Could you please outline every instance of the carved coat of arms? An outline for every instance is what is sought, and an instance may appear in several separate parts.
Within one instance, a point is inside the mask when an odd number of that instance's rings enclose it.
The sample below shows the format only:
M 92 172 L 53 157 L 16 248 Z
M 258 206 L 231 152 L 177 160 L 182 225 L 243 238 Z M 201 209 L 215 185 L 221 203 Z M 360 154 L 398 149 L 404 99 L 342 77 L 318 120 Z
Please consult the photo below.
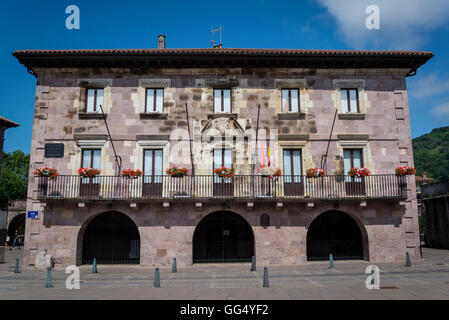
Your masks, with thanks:
M 218 118 L 213 120 L 212 126 L 218 130 L 221 134 L 225 134 L 226 130 L 229 129 L 230 119 L 226 118 Z

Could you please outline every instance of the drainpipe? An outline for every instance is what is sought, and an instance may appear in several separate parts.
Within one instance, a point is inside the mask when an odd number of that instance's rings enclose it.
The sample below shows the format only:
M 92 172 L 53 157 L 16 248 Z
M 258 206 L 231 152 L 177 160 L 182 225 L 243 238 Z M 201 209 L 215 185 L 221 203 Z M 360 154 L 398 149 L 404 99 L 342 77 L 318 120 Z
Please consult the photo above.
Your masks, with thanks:
M 327 166 L 326 168 L 327 163 L 327 159 L 329 147 L 335 123 L 338 110 L 336 108 L 335 112 L 333 122 L 331 129 L 331 131 L 329 137 L 326 151 L 325 155 L 322 155 L 320 166 L 322 170 L 323 168 L 326 172 L 327 170 Z
M 100 107 L 102 114 L 104 122 L 105 123 L 109 138 L 110 139 L 113 150 L 115 156 L 115 160 L 117 165 L 118 171 L 118 175 L 120 175 L 121 170 L 122 160 L 120 156 L 118 155 L 117 155 L 113 141 L 106 119 L 106 117 L 103 111 L 102 105 L 100 105 Z

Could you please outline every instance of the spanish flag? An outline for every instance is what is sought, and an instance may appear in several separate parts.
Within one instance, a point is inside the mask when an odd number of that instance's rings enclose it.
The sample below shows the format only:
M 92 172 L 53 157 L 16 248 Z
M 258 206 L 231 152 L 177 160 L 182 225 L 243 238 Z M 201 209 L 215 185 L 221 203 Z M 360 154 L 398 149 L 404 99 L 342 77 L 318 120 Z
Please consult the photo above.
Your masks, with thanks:
M 270 167 L 271 161 L 270 162 L 271 158 L 270 151 L 269 143 L 267 141 L 267 149 L 268 163 L 268 167 Z

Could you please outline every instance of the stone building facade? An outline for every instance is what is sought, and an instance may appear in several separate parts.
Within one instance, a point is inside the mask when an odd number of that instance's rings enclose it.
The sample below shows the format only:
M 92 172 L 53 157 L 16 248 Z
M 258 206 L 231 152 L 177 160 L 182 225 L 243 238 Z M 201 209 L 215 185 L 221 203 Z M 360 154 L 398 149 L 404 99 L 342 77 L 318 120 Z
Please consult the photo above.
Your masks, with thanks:
M 414 260 L 420 257 L 415 182 L 409 178 L 405 185 L 394 176 L 394 167 L 413 164 L 406 77 L 412 74 L 433 55 L 427 52 L 388 52 L 252 49 L 168 49 L 164 48 L 143 50 L 16 51 L 14 55 L 37 79 L 27 210 L 39 211 L 39 219 L 26 219 L 25 264 L 32 265 L 37 252 L 48 251 L 60 265 L 90 263 L 92 257 L 104 256 L 104 263 L 139 263 L 145 266 L 169 264 L 175 256 L 178 263 L 249 261 L 255 255 L 258 264 L 303 264 L 310 260 L 319 260 L 331 253 L 339 259 L 363 259 L 373 262 L 404 261 L 406 250 Z M 281 177 L 263 181 L 257 170 L 269 152 L 272 165 L 282 170 Z M 87 162 L 101 169 L 100 176 L 91 180 L 78 178 L 78 169 Z M 32 176 L 34 169 L 45 166 L 56 168 L 60 175 L 53 181 Z M 236 171 L 234 179 L 221 179 L 214 175 L 213 169 L 231 162 Z M 370 169 L 372 175 L 365 178 L 344 177 L 349 164 Z M 119 157 L 122 169 L 141 169 L 145 176 L 134 180 L 126 180 L 118 176 Z M 175 165 L 189 168 L 189 176 L 182 178 L 166 177 L 166 169 Z M 304 177 L 306 169 L 324 166 L 327 177 L 310 179 Z M 91 95 L 101 100 L 103 112 L 92 112 Z M 115 258 L 105 252 L 125 243 L 127 247 Z M 50 149 L 55 146 L 62 152 L 54 157 Z M 82 191 L 83 183 L 92 187 L 89 192 Z M 358 108 L 349 111 L 351 102 Z

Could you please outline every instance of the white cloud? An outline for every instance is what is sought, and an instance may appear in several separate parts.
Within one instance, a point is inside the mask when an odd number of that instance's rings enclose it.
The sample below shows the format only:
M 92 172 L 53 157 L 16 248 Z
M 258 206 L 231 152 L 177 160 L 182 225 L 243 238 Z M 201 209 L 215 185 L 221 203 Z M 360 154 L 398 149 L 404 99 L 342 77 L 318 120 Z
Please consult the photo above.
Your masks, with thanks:
M 432 96 L 438 95 L 444 93 L 449 92 L 449 79 L 445 79 L 439 76 L 437 72 L 433 72 L 427 76 L 419 78 L 411 84 L 412 90 L 410 91 L 413 96 L 417 98 L 426 98 Z
M 320 4 L 325 7 L 329 13 L 335 18 L 338 26 L 338 30 L 343 37 L 343 40 L 351 46 L 357 48 L 363 48 L 367 47 L 371 48 L 410 49 L 417 49 L 426 43 L 429 32 L 436 28 L 443 26 L 449 19 L 449 0 L 315 0 Z M 366 7 L 370 5 L 377 5 L 380 10 L 380 30 L 368 30 L 365 26 L 365 21 L 368 15 L 365 12 Z
M 449 102 L 447 102 L 434 107 L 431 111 L 432 115 L 437 119 L 442 122 L 444 122 L 449 121 Z

